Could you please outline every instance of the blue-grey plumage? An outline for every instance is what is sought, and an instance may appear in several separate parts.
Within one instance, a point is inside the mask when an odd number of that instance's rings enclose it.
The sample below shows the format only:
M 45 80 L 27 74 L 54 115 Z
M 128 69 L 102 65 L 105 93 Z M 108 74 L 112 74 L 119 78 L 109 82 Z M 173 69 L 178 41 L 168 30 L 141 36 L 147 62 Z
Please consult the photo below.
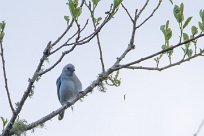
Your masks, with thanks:
M 81 82 L 76 75 L 74 71 L 75 71 L 75 69 L 74 65 L 70 64 L 67 64 L 63 69 L 61 74 L 58 78 L 56 82 L 57 88 L 57 92 L 58 98 L 62 106 L 68 102 L 70 102 L 77 97 L 82 90 L 82 86 Z M 59 114 L 58 118 L 59 120 L 63 119 L 64 113 L 65 112 L 63 112 Z

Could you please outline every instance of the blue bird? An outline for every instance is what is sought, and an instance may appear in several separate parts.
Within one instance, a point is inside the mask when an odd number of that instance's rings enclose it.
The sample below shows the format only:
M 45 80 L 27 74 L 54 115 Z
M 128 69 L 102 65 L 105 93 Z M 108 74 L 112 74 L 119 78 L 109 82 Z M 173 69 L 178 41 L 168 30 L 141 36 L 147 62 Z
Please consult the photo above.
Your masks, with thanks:
M 78 97 L 79 93 L 82 92 L 82 86 L 81 82 L 78 78 L 75 73 L 74 74 L 75 69 L 74 65 L 70 64 L 69 64 L 65 66 L 64 67 L 61 74 L 58 78 L 56 82 L 57 88 L 57 92 L 58 98 L 62 106 L 68 102 L 70 102 L 77 97 Z M 58 117 L 59 120 L 62 120 L 64 116 L 64 111 L 60 113 Z

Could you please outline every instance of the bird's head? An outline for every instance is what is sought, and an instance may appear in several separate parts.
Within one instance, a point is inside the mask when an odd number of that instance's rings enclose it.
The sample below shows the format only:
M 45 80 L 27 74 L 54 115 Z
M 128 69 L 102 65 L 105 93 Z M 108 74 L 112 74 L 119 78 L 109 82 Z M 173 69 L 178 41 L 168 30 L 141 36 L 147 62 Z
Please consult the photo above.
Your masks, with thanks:
M 63 68 L 62 72 L 70 76 L 74 73 L 75 69 L 74 65 L 73 64 L 69 64 L 67 65 Z

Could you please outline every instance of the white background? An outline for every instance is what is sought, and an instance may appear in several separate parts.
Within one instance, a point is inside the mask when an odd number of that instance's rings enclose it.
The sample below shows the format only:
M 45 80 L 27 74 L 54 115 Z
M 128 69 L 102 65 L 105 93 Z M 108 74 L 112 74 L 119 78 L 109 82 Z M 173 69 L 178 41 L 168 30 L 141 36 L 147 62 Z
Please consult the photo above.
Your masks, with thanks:
M 83 102 L 77 102 L 74 106 L 74 111 L 66 110 L 65 118 L 60 122 L 56 117 L 45 123 L 44 129 L 36 129 L 35 133 L 26 133 L 30 136 L 37 135 L 42 136 L 68 135 L 77 136 L 85 135 L 88 136 L 148 136 L 152 135 L 157 136 L 192 136 L 196 131 L 200 123 L 204 117 L 204 99 L 203 79 L 204 71 L 203 58 L 200 57 L 179 66 L 174 67 L 161 72 L 153 71 L 131 70 L 122 70 L 120 73 L 122 83 L 120 87 L 107 87 L 106 93 L 102 93 L 95 89 L 93 93 L 88 95 Z M 5 20 L 7 24 L 5 30 L 4 47 L 9 87 L 13 103 L 19 101 L 28 83 L 28 78 L 31 77 L 36 68 L 43 51 L 49 40 L 53 41 L 65 30 L 66 26 L 63 16 L 70 14 L 65 0 L 60 1 L 38 0 L 32 1 L 26 0 L 14 1 L 8 0 L 6 1 L 0 0 L 0 20 Z M 95 40 L 87 44 L 76 48 L 75 51 L 66 56 L 62 62 L 53 70 L 41 78 L 41 80 L 35 84 L 36 88 L 33 98 L 27 100 L 19 117 L 25 119 L 30 123 L 60 107 L 57 97 L 55 81 L 59 76 L 64 65 L 71 63 L 75 64 L 77 74 L 83 84 L 84 89 L 97 77 L 101 70 L 97 45 Z M 129 54 L 122 63 L 132 61 L 151 54 L 160 50 L 164 40 L 160 27 L 169 19 L 173 34 L 171 44 L 178 44 L 179 36 L 178 26 L 172 12 L 173 7 L 169 1 L 164 1 L 158 11 L 151 20 L 138 30 L 136 34 L 136 49 Z M 110 67 L 127 46 L 130 38 L 132 26 L 128 17 L 121 7 L 118 13 L 100 33 L 106 68 Z M 204 9 L 204 0 L 197 0 L 195 1 L 184 1 L 185 7 L 184 11 L 185 17 L 194 16 L 191 22 L 184 32 L 190 32 L 190 25 L 196 25 L 200 20 L 199 13 L 200 9 Z M 11 115 L 3 82 L 3 74 L 1 69 L 0 74 L 0 115 L 9 119 Z M 124 1 L 124 3 L 133 16 L 135 8 L 141 8 L 145 1 Z M 105 11 L 108 11 L 111 1 L 101 1 L 95 15 L 104 17 Z M 142 16 L 141 21 L 150 14 L 155 7 L 158 1 L 151 1 Z M 50 58 L 50 63 L 45 64 L 45 68 L 50 66 L 56 61 L 61 54 L 61 52 Z M 85 7 L 82 12 L 86 15 L 79 18 L 80 23 L 83 25 L 89 15 Z M 174 54 L 173 61 L 177 60 L 182 57 L 182 52 L 179 48 Z M 155 66 L 155 62 L 153 60 L 143 63 L 145 66 Z M 84 36 L 93 30 L 90 24 L 82 35 Z M 168 60 L 165 56 L 161 64 L 168 64 Z M 199 40 L 198 45 L 203 48 L 203 40 Z M 174 4 L 180 4 L 182 0 L 177 0 Z M 200 131 L 200 136 L 204 135 L 204 131 Z M 126 95 L 126 101 L 122 100 L 124 95 Z M 72 31 L 67 35 L 69 36 L 74 32 Z

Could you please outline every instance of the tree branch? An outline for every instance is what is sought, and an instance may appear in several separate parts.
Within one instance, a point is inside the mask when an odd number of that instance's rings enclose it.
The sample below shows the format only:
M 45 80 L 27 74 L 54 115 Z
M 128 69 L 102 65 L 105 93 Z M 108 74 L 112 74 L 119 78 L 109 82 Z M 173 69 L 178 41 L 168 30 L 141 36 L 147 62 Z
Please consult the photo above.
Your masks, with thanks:
M 152 17 L 153 17 L 154 13 L 157 11 L 160 6 L 162 2 L 162 0 L 159 0 L 159 2 L 157 6 L 153 11 L 142 23 L 137 26 L 138 29 L 140 27 L 145 23 Z
M 99 37 L 99 33 L 96 34 L 98 48 L 99 50 L 100 59 L 102 70 L 102 72 L 105 72 L 105 67 L 103 58 L 103 54 L 101 45 Z M 94 7 L 92 11 L 91 6 L 88 6 L 85 1 L 85 4 L 89 10 L 91 15 L 92 22 L 94 29 L 95 32 L 97 29 L 95 20 L 94 11 L 95 13 L 95 9 Z
M 3 43 L 3 39 L 0 39 L 0 43 L 1 53 L 0 52 L 2 63 L 3 73 L 4 77 L 5 87 L 8 99 L 10 107 L 12 112 L 15 113 L 15 110 L 12 104 L 12 103 L 9 90 L 8 85 L 7 77 L 6 70 L 4 55 L 3 45 L 2 41 Z
M 113 68 L 110 68 L 106 71 L 98 75 L 102 75 L 100 76 L 89 85 L 83 92 L 83 93 L 76 98 L 71 102 L 68 102 L 64 105 L 58 109 L 45 116 L 38 120 L 34 122 L 29 124 L 28 126 L 27 124 L 26 130 L 30 130 L 41 124 L 46 122 L 47 121 L 51 119 L 66 109 L 70 107 L 89 93 L 93 91 L 93 89 L 97 86 L 109 76 L 113 71 L 114 70 L 111 70 L 116 66 L 112 66 Z M 10 134 L 12 134 L 11 132 Z
M 121 56 L 117 58 L 117 60 L 114 65 L 118 65 L 121 61 L 121 60 L 125 58 L 125 57 L 128 53 L 130 51 L 133 49 L 135 49 L 134 40 L 135 40 L 136 26 L 137 21 L 138 17 L 137 14 L 137 10 L 136 8 L 135 13 L 134 19 L 132 23 L 133 23 L 132 32 L 131 36 L 130 41 L 127 48 L 126 49 L 121 55 Z
M 40 71 L 45 60 L 45 58 L 47 55 L 47 53 L 46 55 L 44 50 L 44 53 L 37 67 L 36 70 L 33 75 L 31 79 L 29 79 L 29 83 L 26 90 L 23 95 L 19 103 L 17 108 L 16 109 L 15 114 L 14 112 L 6 127 L 2 133 L 1 136 L 7 136 L 12 128 L 13 125 L 18 115 L 22 109 L 23 106 L 25 102 L 28 97 L 30 92 L 31 92 L 33 85 L 36 80 L 38 76 L 38 74 Z M 50 46 L 51 42 L 49 42 L 46 47 L 47 48 L 44 48 L 48 50 Z
M 194 136 L 198 136 L 200 132 L 200 131 L 204 125 L 204 119 L 203 119 L 196 132 L 194 135 Z
M 204 34 L 199 34 L 199 35 L 195 37 L 185 41 L 181 43 L 179 43 L 164 50 L 162 50 L 158 52 L 148 56 L 132 62 L 118 66 L 116 69 L 113 70 L 119 70 L 119 69 L 127 67 L 132 65 L 137 64 L 144 61 L 154 57 L 161 54 L 174 49 L 180 46 L 195 40 L 199 38 L 204 36 Z
M 78 31 L 76 32 L 69 38 L 68 38 L 66 42 L 54 50 L 55 51 L 50 52 L 50 55 L 54 54 L 56 52 L 65 46 L 69 46 L 75 44 L 73 43 L 68 44 L 70 40 L 72 40 L 78 33 Z M 85 29 L 88 24 L 88 20 L 87 20 L 84 26 L 80 31 L 80 33 Z
M 132 22 L 133 24 L 134 22 L 134 21 L 132 17 L 127 9 L 124 5 L 125 4 L 121 3 L 122 6 L 124 10 L 125 10 L 129 17 Z
M 183 63 L 191 60 L 192 59 L 203 55 L 203 52 L 201 52 L 199 53 L 194 55 L 186 59 L 183 59 L 179 61 L 168 65 L 160 68 L 156 67 L 150 67 L 136 66 L 128 66 L 123 68 L 132 69 L 134 70 L 135 69 L 149 70 L 162 71 L 175 66 L 179 65 Z
M 56 45 L 65 35 L 70 29 L 73 25 L 74 21 L 74 20 L 73 18 L 71 22 L 67 27 L 65 31 L 64 31 L 60 37 L 58 37 L 56 41 L 51 44 L 52 47 Z
M 147 6 L 149 2 L 149 0 L 146 0 L 145 4 L 143 6 L 139 12 L 138 14 L 138 18 L 140 16 Z

